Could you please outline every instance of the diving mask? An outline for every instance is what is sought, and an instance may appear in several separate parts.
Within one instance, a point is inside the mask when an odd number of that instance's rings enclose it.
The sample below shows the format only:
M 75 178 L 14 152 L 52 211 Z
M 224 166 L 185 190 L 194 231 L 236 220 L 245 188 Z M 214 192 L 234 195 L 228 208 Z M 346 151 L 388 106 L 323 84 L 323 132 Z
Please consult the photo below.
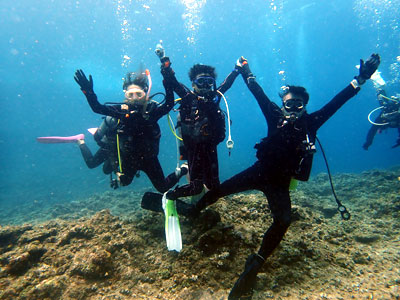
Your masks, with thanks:
M 199 76 L 193 80 L 193 83 L 200 89 L 211 89 L 215 84 L 215 80 L 213 77 L 207 76 Z
M 304 109 L 304 103 L 302 99 L 289 99 L 283 102 L 284 106 L 284 107 L 286 111 L 291 112 L 296 112 L 300 111 Z
M 131 101 L 142 100 L 146 97 L 146 93 L 142 89 L 135 87 L 133 87 L 125 91 L 125 96 L 126 100 Z
M 300 99 L 294 99 L 296 98 L 292 99 L 284 100 L 282 110 L 284 114 L 285 118 L 293 122 L 302 116 L 305 110 L 304 100 Z

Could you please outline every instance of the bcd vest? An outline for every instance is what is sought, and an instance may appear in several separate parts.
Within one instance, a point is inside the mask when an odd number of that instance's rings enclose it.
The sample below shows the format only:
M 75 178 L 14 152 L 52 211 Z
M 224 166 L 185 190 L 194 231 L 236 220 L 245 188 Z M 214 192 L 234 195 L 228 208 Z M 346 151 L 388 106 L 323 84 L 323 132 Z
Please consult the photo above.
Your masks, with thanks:
M 161 135 L 161 131 L 157 121 L 151 119 L 151 113 L 157 106 L 157 102 L 150 102 L 147 106 L 145 112 L 133 110 L 131 106 L 127 111 L 125 115 L 121 117 L 117 129 L 117 133 L 119 137 L 120 144 L 120 148 L 124 155 L 157 156 L 159 152 L 159 142 Z
M 200 106 L 197 99 L 193 99 L 190 110 L 184 112 L 180 112 L 180 121 L 181 133 L 183 140 L 193 143 L 209 142 L 214 144 L 218 144 L 225 139 L 225 116 L 223 112 L 216 103 L 204 103 Z
M 260 140 L 262 141 L 254 146 L 257 150 L 256 155 L 258 159 L 269 167 L 275 172 L 280 172 L 286 175 L 302 181 L 307 181 L 310 175 L 314 152 L 315 154 L 315 136 L 309 134 L 307 130 L 305 119 L 303 122 L 296 122 L 296 126 L 290 123 L 276 129 L 272 135 Z

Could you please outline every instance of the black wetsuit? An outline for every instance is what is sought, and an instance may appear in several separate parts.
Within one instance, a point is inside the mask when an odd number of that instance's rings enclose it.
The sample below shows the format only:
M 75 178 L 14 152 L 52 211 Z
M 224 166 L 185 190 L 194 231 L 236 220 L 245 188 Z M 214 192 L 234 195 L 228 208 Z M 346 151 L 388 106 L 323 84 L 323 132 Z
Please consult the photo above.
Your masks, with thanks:
M 268 125 L 268 136 L 255 146 L 258 160 L 252 166 L 222 183 L 218 190 L 209 192 L 196 204 L 196 210 L 198 211 L 217 201 L 220 197 L 249 190 L 261 190 L 267 198 L 273 217 L 273 223 L 264 235 L 259 253 L 265 260 L 279 244 L 291 222 L 291 202 L 289 192 L 289 186 L 292 178 L 305 181 L 309 179 L 314 151 L 311 147 L 315 141 L 317 130 L 345 103 L 358 92 L 359 88 L 355 89 L 350 84 L 321 109 L 311 114 L 304 113 L 301 118 L 292 123 L 286 122 L 280 108 L 268 98 L 252 76 L 246 83 L 255 97 L 264 115 Z
M 103 163 L 103 172 L 107 175 L 117 171 L 118 162 L 116 144 L 116 134 L 117 124 L 118 120 L 109 116 L 104 119 L 102 123 L 94 134 L 94 138 L 97 143 L 100 147 L 94 155 L 92 153 L 86 143 L 80 144 L 79 147 L 83 157 L 86 164 L 90 169 L 98 167 L 99 165 Z
M 225 137 L 225 117 L 219 106 L 221 98 L 219 93 L 214 94 L 210 99 L 204 98 L 199 96 L 177 81 L 173 70 L 170 67 L 161 69 L 165 82 L 172 86 L 180 98 L 179 114 L 180 120 L 178 125 L 183 139 L 184 153 L 183 158 L 188 160 L 190 179 L 190 183 L 179 187 L 169 193 L 168 197 L 175 199 L 181 197 L 199 194 L 203 189 L 203 183 L 210 190 L 215 189 L 220 184 L 219 179 L 219 174 L 217 150 L 217 146 Z M 224 94 L 232 85 L 239 73 L 233 70 L 216 90 Z
M 379 89 L 377 95 L 379 103 L 383 108 L 379 114 L 374 121 L 374 123 L 381 124 L 389 123 L 385 125 L 372 125 L 369 130 L 367 134 L 366 140 L 363 147 L 366 151 L 372 144 L 375 136 L 378 131 L 380 132 L 386 129 L 391 128 L 397 128 L 398 130 L 399 136 L 396 143 L 392 148 L 400 146 L 400 105 L 399 101 L 393 100 L 393 101 L 385 99 L 384 97 L 387 97 L 385 90 Z
M 141 107 L 136 107 L 133 105 L 114 105 L 110 106 L 100 104 L 95 93 L 85 93 L 90 106 L 94 112 L 120 119 L 117 130 L 118 136 L 121 161 L 120 179 L 121 185 L 127 185 L 131 183 L 138 170 L 145 172 L 151 181 L 154 187 L 160 192 L 165 192 L 177 183 L 179 179 L 173 172 L 165 179 L 162 168 L 158 159 L 159 147 L 159 143 L 161 135 L 161 131 L 157 121 L 172 109 L 174 101 L 173 88 L 166 88 L 166 102 L 159 106 L 155 101 L 149 101 L 144 113 Z

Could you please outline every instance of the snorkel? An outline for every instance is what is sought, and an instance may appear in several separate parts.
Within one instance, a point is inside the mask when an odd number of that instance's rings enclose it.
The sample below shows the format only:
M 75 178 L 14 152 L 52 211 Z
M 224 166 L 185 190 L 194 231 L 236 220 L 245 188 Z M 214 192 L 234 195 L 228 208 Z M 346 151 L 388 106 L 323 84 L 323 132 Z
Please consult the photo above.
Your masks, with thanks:
M 146 74 L 148 81 L 148 88 L 146 97 L 146 101 L 148 101 L 150 96 L 150 92 L 152 87 L 152 82 L 150 72 L 147 68 L 145 71 L 145 75 Z

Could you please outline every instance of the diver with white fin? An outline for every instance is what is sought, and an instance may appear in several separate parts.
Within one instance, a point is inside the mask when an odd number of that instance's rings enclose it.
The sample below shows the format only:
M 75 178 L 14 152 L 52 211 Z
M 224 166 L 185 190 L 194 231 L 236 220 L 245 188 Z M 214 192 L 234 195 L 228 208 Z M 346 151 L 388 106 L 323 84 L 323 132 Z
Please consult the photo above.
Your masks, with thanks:
M 185 86 L 177 80 L 169 58 L 165 54 L 164 48 L 158 43 L 155 53 L 160 58 L 163 83 L 173 87 L 174 91 L 180 98 L 177 102 L 179 113 L 177 127 L 182 140 L 180 148 L 181 159 L 187 160 L 190 177 L 189 183 L 175 188 L 167 193 L 167 199 L 174 200 L 183 197 L 197 195 L 203 192 L 205 185 L 208 190 L 216 189 L 220 185 L 217 146 L 226 138 L 225 115 L 220 106 L 220 101 L 224 98 L 224 94 L 232 85 L 239 74 L 237 67 L 228 75 L 221 85 L 217 88 L 216 79 L 217 75 L 214 67 L 202 64 L 195 64 L 189 71 L 189 78 L 192 84 L 192 90 Z M 142 202 L 142 207 L 160 211 L 162 194 L 144 195 Z M 230 127 L 228 127 L 228 136 L 227 147 L 230 153 L 234 145 L 231 136 Z M 180 200 L 177 206 L 178 214 L 181 207 L 186 204 Z M 227 125 L 230 126 L 230 120 Z
M 394 148 L 400 146 L 400 93 L 395 96 L 388 97 L 385 89 L 386 83 L 382 77 L 380 72 L 377 70 L 371 77 L 371 79 L 377 92 L 377 99 L 380 106 L 373 110 L 368 114 L 368 120 L 372 125 L 368 131 L 365 143 L 363 145 L 363 149 L 366 150 L 372 145 L 375 135 L 389 128 L 397 128 L 399 134 L 396 143 L 391 147 Z M 374 112 L 379 111 L 379 115 L 372 122 L 371 117 Z

